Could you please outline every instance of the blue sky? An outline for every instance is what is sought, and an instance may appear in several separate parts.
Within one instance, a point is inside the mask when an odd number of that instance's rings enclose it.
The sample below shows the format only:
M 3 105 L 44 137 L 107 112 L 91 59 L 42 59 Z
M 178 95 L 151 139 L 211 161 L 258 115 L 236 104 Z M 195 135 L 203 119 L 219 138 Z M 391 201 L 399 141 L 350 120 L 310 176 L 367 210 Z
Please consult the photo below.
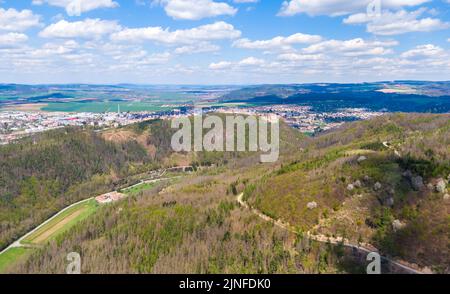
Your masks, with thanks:
M 402 79 L 450 80 L 450 0 L 243 0 L 0 0 L 0 83 L 129 83 L 152 84 L 240 84 L 330 82 L 357 82 Z

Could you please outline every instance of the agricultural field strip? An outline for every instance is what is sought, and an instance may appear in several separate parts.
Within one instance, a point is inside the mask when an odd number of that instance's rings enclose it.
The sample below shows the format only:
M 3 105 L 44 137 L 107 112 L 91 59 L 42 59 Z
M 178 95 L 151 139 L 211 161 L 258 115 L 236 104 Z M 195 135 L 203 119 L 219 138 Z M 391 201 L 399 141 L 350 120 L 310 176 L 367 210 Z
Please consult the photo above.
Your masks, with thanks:
M 343 246 L 362 251 L 366 253 L 370 253 L 374 251 L 361 246 L 349 243 L 349 242 L 341 237 L 331 238 L 327 236 L 323 235 L 318 235 L 308 232 L 307 235 L 308 238 L 314 241 L 324 243 L 329 243 L 335 245 L 343 245 Z M 274 219 L 268 216 L 256 209 L 249 206 L 243 199 L 244 193 L 241 193 L 237 198 L 237 202 L 243 207 L 249 210 L 263 220 L 268 222 L 272 222 L 276 226 L 282 229 L 294 233 L 298 233 L 290 225 Z M 382 259 L 391 263 L 413 274 L 423 274 L 423 272 L 398 262 L 384 256 L 381 256 Z M 367 247 L 373 247 L 372 245 Z
M 46 241 L 48 239 L 54 234 L 60 230 L 66 225 L 73 221 L 87 209 L 86 207 L 83 207 L 71 213 L 66 216 L 59 221 L 55 224 L 51 226 L 28 241 L 26 242 L 30 242 L 34 244 L 39 244 Z

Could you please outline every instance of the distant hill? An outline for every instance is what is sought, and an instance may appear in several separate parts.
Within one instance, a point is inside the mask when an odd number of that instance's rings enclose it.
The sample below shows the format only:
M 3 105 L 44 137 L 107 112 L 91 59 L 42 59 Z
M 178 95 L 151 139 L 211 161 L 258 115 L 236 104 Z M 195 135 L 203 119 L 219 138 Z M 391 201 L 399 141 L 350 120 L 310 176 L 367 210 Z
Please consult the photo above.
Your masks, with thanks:
M 450 82 L 382 82 L 378 83 L 348 84 L 315 84 L 293 85 L 268 85 L 248 87 L 234 91 L 222 97 L 222 102 L 238 103 L 245 102 L 254 105 L 287 104 L 307 105 L 312 106 L 315 111 L 335 111 L 340 108 L 365 108 L 376 111 L 384 110 L 390 112 L 409 112 L 442 113 L 450 112 Z

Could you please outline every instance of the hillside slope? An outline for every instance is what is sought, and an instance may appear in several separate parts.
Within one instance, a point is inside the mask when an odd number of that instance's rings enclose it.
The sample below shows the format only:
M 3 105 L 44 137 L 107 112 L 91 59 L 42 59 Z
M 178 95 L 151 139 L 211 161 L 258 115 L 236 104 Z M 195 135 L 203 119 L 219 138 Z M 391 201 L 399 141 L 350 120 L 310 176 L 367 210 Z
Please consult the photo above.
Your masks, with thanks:
M 294 161 L 256 181 L 247 188 L 246 198 L 249 203 L 269 216 L 289 223 L 303 232 L 348 238 L 356 244 L 360 242 L 372 244 L 387 255 L 400 258 L 410 262 L 429 267 L 438 272 L 449 272 L 448 237 L 450 221 L 448 217 L 450 204 L 446 188 L 450 174 L 450 115 L 402 115 L 398 114 L 379 118 L 369 121 L 349 124 L 337 131 L 319 136 L 305 143 L 305 151 Z
M 27 259 L 11 268 L 11 272 L 63 273 L 65 268 L 67 252 L 77 251 L 83 256 L 83 273 L 338 273 L 363 272 L 363 268 L 344 247 L 310 241 L 304 237 L 306 232 L 347 238 L 356 244 L 360 242 L 369 243 L 379 248 L 383 253 L 442 272 L 448 272 L 448 200 L 444 199 L 445 191 L 441 189 L 449 173 L 450 124 L 448 115 L 398 115 L 377 118 L 371 121 L 351 123 L 338 130 L 312 138 L 307 138 L 282 125 L 282 154 L 278 163 L 260 165 L 257 154 L 191 154 L 193 161 L 201 158 L 214 159 L 214 166 L 175 181 L 140 192 L 119 203 L 106 207 L 37 251 Z M 238 205 L 235 197 L 244 191 L 246 201 L 267 215 L 288 222 L 299 230 L 297 235 L 262 220 L 252 212 Z M 424 186 L 420 185 L 419 174 L 423 178 Z M 140 140 L 133 135 L 130 141 Z
M 157 154 L 150 154 L 145 145 L 135 140 L 113 141 L 105 139 L 103 134 L 95 132 L 89 129 L 84 130 L 79 128 L 64 128 L 35 135 L 29 138 L 23 139 L 16 143 L 0 147 L 0 250 L 23 234 L 66 206 L 79 200 L 110 191 L 119 185 L 122 181 L 135 174 L 145 172 L 158 166 L 168 153 L 167 149 L 160 148 Z M 138 134 L 146 141 L 155 140 L 160 146 L 162 141 L 170 142 L 170 137 L 165 134 L 152 134 L 149 129 L 151 125 L 156 125 L 154 129 L 164 131 L 168 127 L 161 127 L 158 122 L 152 121 L 143 126 L 137 126 L 130 132 Z

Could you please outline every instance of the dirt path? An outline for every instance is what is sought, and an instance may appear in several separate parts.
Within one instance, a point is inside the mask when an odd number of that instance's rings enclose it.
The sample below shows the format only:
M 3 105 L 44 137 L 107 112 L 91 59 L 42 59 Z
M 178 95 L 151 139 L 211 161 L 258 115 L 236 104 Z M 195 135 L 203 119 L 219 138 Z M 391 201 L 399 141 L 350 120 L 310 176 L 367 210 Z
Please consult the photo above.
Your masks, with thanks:
M 50 237 L 56 232 L 62 228 L 67 224 L 76 218 L 88 208 L 84 208 L 76 211 L 71 214 L 57 223 L 52 227 L 45 231 L 41 234 L 37 236 L 33 241 L 32 239 L 32 243 L 40 244 L 40 243 L 45 241 Z
M 335 245 L 342 245 L 351 248 L 356 249 L 365 253 L 378 252 L 378 250 L 373 246 L 369 244 L 364 244 L 358 245 L 352 244 L 347 240 L 341 237 L 334 238 L 319 234 L 312 234 L 311 232 L 307 232 L 306 235 L 308 239 L 318 242 L 325 243 L 329 243 Z M 275 220 L 256 209 L 249 206 L 243 199 L 244 193 L 241 193 L 237 198 L 237 202 L 243 207 L 252 211 L 256 215 L 265 221 L 272 222 L 276 226 L 282 229 L 296 234 L 297 232 L 294 227 L 287 223 L 285 223 L 279 220 Z M 381 258 L 386 261 L 410 273 L 415 274 L 425 274 L 421 271 L 395 261 L 383 256 Z

